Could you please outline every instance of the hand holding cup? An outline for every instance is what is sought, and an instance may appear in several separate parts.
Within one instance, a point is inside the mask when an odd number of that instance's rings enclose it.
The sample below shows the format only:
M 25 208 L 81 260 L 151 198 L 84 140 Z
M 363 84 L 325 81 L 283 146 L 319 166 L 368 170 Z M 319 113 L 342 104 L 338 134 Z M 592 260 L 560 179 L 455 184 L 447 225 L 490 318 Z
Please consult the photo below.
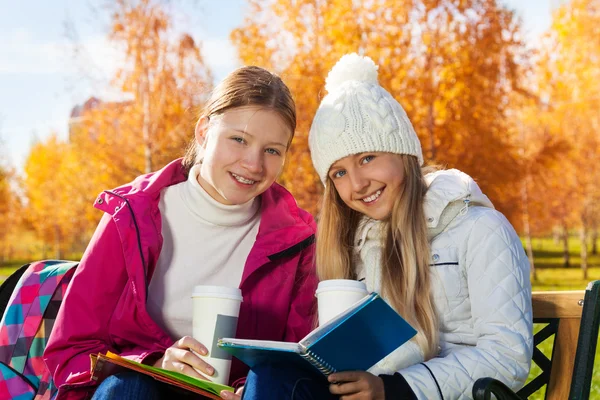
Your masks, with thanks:
M 228 385 L 231 365 L 231 354 L 217 346 L 218 340 L 224 337 L 235 337 L 238 318 L 243 297 L 239 288 L 200 285 L 195 287 L 192 294 L 193 310 L 193 329 L 192 336 L 197 342 L 205 344 L 206 353 L 198 353 L 201 359 L 214 368 L 211 377 L 212 382 Z

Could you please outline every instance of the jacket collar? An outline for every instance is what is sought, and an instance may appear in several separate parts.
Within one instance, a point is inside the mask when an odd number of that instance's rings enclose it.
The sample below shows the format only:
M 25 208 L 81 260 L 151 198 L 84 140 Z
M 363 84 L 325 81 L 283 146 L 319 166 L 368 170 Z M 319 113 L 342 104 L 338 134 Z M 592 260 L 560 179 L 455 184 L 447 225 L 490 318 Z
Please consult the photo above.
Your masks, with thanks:
M 455 169 L 437 171 L 426 175 L 425 180 L 428 187 L 424 203 L 424 211 L 428 228 L 435 228 L 440 221 L 443 212 L 451 204 L 458 201 L 463 202 L 465 207 L 476 205 L 491 208 L 495 208 L 489 199 L 481 190 L 475 181 L 468 175 Z
M 424 212 L 427 223 L 429 241 L 440 233 L 461 211 L 465 213 L 468 207 L 476 205 L 491 208 L 495 207 L 470 176 L 456 169 L 438 171 L 425 175 L 425 181 L 428 187 L 424 202 Z M 379 227 L 378 221 L 364 217 L 360 221 L 355 238 L 355 247 L 358 252 L 367 240 L 367 234 L 374 228 Z
M 259 249 L 262 257 L 268 257 L 279 253 L 305 240 L 315 233 L 314 222 L 311 215 L 300 209 L 291 193 L 279 184 L 275 183 L 261 195 L 261 220 L 255 246 Z M 121 186 L 111 191 L 104 192 L 96 199 L 95 207 L 109 214 L 113 215 L 126 205 L 123 200 L 137 199 L 144 197 L 156 200 L 161 190 L 169 186 L 185 181 L 188 173 L 182 165 L 181 158 L 171 162 L 158 171 L 140 176 L 130 183 Z M 137 209 L 134 204 L 133 211 Z
M 110 203 L 116 200 L 117 196 L 113 196 L 116 194 L 128 199 L 139 197 L 152 197 L 156 195 L 164 188 L 187 180 L 187 172 L 183 166 L 180 159 L 171 162 L 158 171 L 147 174 L 141 175 L 131 182 L 116 188 L 110 191 L 103 192 L 96 200 L 95 207 L 107 213 L 113 215 L 115 211 L 113 207 L 110 207 Z

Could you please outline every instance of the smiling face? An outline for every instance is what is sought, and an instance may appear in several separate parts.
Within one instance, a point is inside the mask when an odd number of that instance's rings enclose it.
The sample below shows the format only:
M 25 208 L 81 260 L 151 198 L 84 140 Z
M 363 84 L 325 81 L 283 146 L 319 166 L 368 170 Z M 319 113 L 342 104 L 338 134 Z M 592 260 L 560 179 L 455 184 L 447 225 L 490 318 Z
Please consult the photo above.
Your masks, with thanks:
M 346 205 L 356 211 L 376 220 L 384 220 L 390 216 L 395 202 L 402 193 L 404 188 L 405 170 L 403 161 L 401 156 L 397 154 L 378 152 L 372 152 L 347 156 L 333 164 L 329 171 L 328 177 L 333 183 L 340 197 Z
M 284 164 L 286 152 L 292 133 L 279 114 L 271 109 L 255 106 L 248 106 L 227 110 L 222 115 L 212 118 L 210 123 L 206 117 L 200 120 L 196 128 L 196 139 L 203 148 L 203 159 L 198 180 L 200 184 L 212 198 L 221 203 L 228 205 L 243 204 L 260 195 L 270 187 L 280 174 Z

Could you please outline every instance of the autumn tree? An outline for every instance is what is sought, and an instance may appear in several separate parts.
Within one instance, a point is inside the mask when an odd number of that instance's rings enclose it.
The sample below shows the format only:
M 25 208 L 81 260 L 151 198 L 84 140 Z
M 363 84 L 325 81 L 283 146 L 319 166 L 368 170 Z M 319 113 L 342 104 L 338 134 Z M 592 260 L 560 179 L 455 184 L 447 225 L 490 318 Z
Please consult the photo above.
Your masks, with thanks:
M 16 170 L 8 161 L 8 157 L 5 156 L 5 149 L 1 134 L 0 136 L 0 264 L 11 259 L 17 255 L 17 246 L 20 236 L 23 232 L 24 226 L 22 216 L 22 197 L 20 191 L 20 178 Z
M 512 13 L 492 0 L 448 1 L 404 1 L 376 0 L 371 2 L 306 0 L 292 2 L 249 0 L 250 11 L 242 26 L 231 33 L 243 63 L 261 65 L 280 73 L 295 95 L 300 120 L 295 141 L 291 150 L 291 163 L 281 178 L 303 205 L 314 213 L 321 188 L 311 166 L 306 142 L 310 124 L 323 92 L 324 80 L 328 71 L 343 54 L 354 51 L 370 56 L 380 65 L 379 81 L 405 108 L 422 142 L 426 158 L 430 161 L 460 168 L 473 175 L 494 200 L 503 202 L 502 193 L 519 179 L 518 152 L 508 139 L 509 125 L 507 116 L 509 94 L 519 87 L 521 72 L 517 58 L 524 57 L 518 22 Z
M 44 142 L 37 142 L 32 148 L 24 166 L 24 188 L 28 203 L 26 210 L 26 214 L 30 224 L 38 235 L 47 245 L 46 251 L 54 250 L 52 256 L 61 259 L 69 246 L 73 233 L 77 231 L 76 227 L 77 215 L 73 214 L 69 206 L 70 200 L 63 186 L 65 182 L 62 175 L 62 159 L 67 150 L 67 144 L 60 140 L 54 133 Z
M 0 168 L 0 226 L 7 227 L 8 225 L 5 221 L 6 216 L 9 212 L 8 206 L 10 201 L 9 199 L 10 195 L 10 191 L 9 178 L 8 173 L 2 168 Z M 6 229 L 2 229 L 2 232 L 0 232 L 0 242 L 8 231 Z
M 514 144 L 519 150 L 519 166 L 522 172 L 522 179 L 519 186 L 519 190 L 515 190 L 521 212 L 521 229 L 524 238 L 526 251 L 530 262 L 533 279 L 538 280 L 533 256 L 532 235 L 545 235 L 552 230 L 560 218 L 565 216 L 560 214 L 561 208 L 556 208 L 557 213 L 551 216 L 549 203 L 557 199 L 542 194 L 554 192 L 556 183 L 557 173 L 561 168 L 564 152 L 570 148 L 569 144 L 556 134 L 554 122 L 547 113 L 540 112 L 544 107 L 540 98 L 536 96 L 535 81 L 529 85 L 531 96 L 519 96 L 515 99 L 514 108 L 515 128 L 520 133 L 514 136 Z M 564 263 L 569 264 L 568 246 Z M 563 236 L 565 242 L 568 236 Z
M 0 165 L 0 228 L 0 256 L 0 263 L 10 258 L 13 248 L 11 241 L 14 237 L 14 233 L 19 230 L 20 201 L 14 188 L 14 171 L 6 165 Z
M 212 75 L 205 65 L 198 43 L 188 34 L 176 35 L 171 25 L 171 17 L 159 3 L 148 0 L 133 1 L 119 0 L 112 9 L 112 22 L 109 37 L 116 43 L 123 45 L 127 61 L 118 72 L 114 80 L 115 87 L 128 96 L 125 100 L 117 102 L 105 102 L 86 112 L 71 142 L 76 151 L 73 157 L 86 166 L 78 172 L 82 178 L 82 193 L 86 194 L 88 204 L 92 202 L 95 195 L 104 189 L 124 183 L 141 174 L 160 168 L 170 161 L 182 156 L 192 137 L 198 109 L 203 103 L 212 86 Z
M 196 113 L 211 89 L 212 75 L 204 63 L 198 43 L 187 33 L 177 34 L 171 25 L 171 17 L 161 2 L 149 0 L 120 0 L 109 5 L 111 16 L 109 39 L 120 48 L 124 49 L 124 62 L 113 79 L 113 87 L 123 94 L 123 100 L 114 102 L 100 102 L 99 106 L 86 110 L 71 137 L 72 144 L 79 149 L 83 159 L 89 160 L 92 168 L 106 172 L 104 179 L 99 179 L 97 188 L 118 184 L 141 174 L 155 170 L 183 154 L 187 145 L 193 136 L 193 126 L 197 117 Z
M 140 170 L 147 173 L 161 167 L 167 162 L 180 155 L 192 136 L 191 128 L 195 121 L 194 108 L 199 106 L 211 88 L 212 76 L 205 64 L 198 45 L 190 34 L 182 34 L 175 40 L 170 16 L 158 2 L 150 0 L 117 0 L 112 11 L 112 24 L 109 38 L 114 42 L 124 46 L 126 63 L 118 72 L 114 82 L 123 93 L 129 94 L 133 100 L 116 112 L 128 121 L 121 125 L 118 117 L 118 130 L 123 134 L 129 129 L 128 133 L 136 136 L 141 144 L 143 165 Z M 138 164 L 134 157 L 132 163 Z
M 598 112 L 598 106 L 600 99 L 600 67 L 598 63 L 600 56 L 600 39 L 596 31 L 600 23 L 600 4 L 593 0 L 572 0 L 558 8 L 553 15 L 553 21 L 543 48 L 543 54 L 538 71 L 540 93 L 545 105 L 540 111 L 551 123 L 554 134 L 568 144 L 564 149 L 560 164 L 551 181 L 553 185 L 552 196 L 547 196 L 551 210 L 563 226 L 565 236 L 569 227 L 579 227 L 581 246 L 581 266 L 585 280 L 587 278 L 587 244 L 596 216 L 597 210 L 595 206 L 600 198 L 600 193 L 597 182 L 600 175 L 600 166 L 596 160 L 600 151 L 600 140 L 598 133 L 600 126 L 600 116 Z
M 85 110 L 76 120 L 71 120 L 69 141 L 62 141 L 55 136 L 33 147 L 26 163 L 24 181 L 33 228 L 55 254 L 60 257 L 66 252 L 83 250 L 100 216 L 92 206 L 95 196 L 102 191 L 124 183 L 143 173 L 150 172 L 183 155 L 188 144 L 192 140 L 196 113 L 211 89 L 212 77 L 204 62 L 199 45 L 190 34 L 178 34 L 171 25 L 171 17 L 161 2 L 149 0 L 119 0 L 108 5 L 111 18 L 109 39 L 123 49 L 125 62 L 118 71 L 113 81 L 114 87 L 123 94 L 123 99 L 114 102 L 98 101 L 96 106 Z

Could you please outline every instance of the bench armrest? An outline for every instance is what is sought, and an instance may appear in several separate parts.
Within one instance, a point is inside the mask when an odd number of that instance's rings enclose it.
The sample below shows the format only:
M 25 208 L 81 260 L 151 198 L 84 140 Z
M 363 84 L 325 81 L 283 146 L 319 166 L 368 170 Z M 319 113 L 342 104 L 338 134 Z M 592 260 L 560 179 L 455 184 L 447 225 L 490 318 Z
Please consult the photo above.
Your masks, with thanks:
M 493 394 L 497 400 L 524 400 L 503 383 L 495 379 L 487 377 L 489 378 L 480 378 L 475 383 L 472 392 L 474 400 L 490 400 L 492 399 L 491 395 Z
M 581 318 L 583 308 L 580 301 L 584 299 L 586 291 L 551 291 L 533 292 L 532 297 L 533 319 L 559 318 Z

